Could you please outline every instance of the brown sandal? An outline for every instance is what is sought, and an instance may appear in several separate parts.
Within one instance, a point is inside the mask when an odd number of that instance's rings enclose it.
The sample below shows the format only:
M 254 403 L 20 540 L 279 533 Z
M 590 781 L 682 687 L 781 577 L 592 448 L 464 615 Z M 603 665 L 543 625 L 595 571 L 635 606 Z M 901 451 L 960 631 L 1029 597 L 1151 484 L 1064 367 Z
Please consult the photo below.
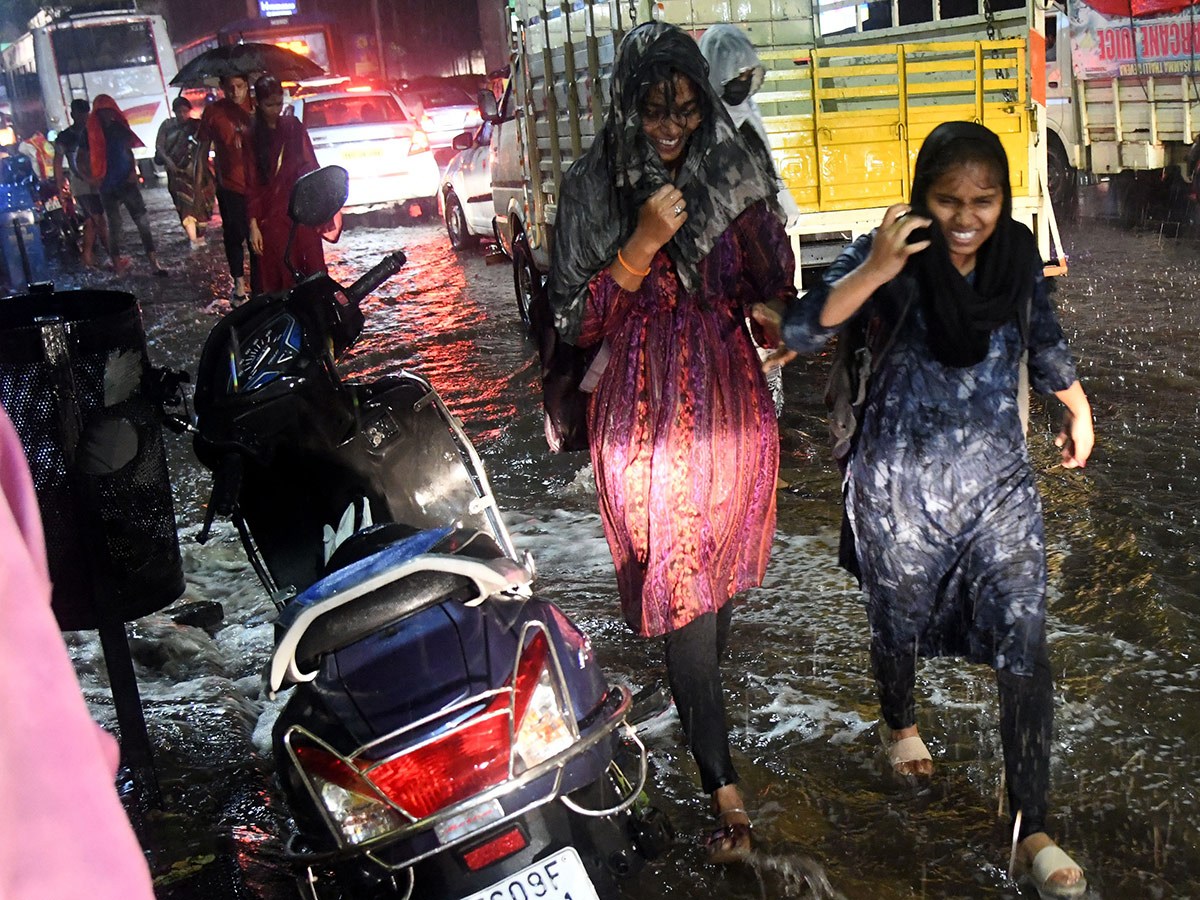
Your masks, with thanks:
M 719 825 L 713 832 L 706 844 L 709 854 L 709 862 L 720 865 L 725 865 L 745 861 L 752 853 L 752 825 L 748 822 L 726 823 L 722 821 L 726 815 L 739 813 L 745 815 L 746 811 L 740 808 L 731 808 L 717 813 Z

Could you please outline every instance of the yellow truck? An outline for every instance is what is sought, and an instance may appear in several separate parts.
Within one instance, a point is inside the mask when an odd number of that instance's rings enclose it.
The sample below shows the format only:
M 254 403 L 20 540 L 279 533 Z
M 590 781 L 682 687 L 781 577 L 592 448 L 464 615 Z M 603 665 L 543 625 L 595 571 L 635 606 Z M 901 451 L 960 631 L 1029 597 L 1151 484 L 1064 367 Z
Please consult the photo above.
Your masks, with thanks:
M 590 144 L 607 111 L 609 82 L 615 49 L 626 30 L 647 19 L 672 21 L 698 38 L 709 25 L 728 21 L 745 28 L 768 71 L 755 100 L 762 110 L 776 165 L 802 212 L 791 232 L 800 269 L 826 265 L 849 238 L 877 226 L 887 206 L 908 199 L 912 168 L 923 139 L 939 122 L 964 119 L 981 122 L 1000 135 L 1010 159 L 1015 216 L 1035 230 L 1047 263 L 1058 264 L 1057 231 L 1046 188 L 1046 139 L 1043 6 L 1035 0 L 1008 9 L 994 8 L 989 0 L 568 0 L 552 5 L 545 0 L 513 0 L 514 65 L 507 107 L 511 115 L 493 138 L 492 188 L 497 235 L 513 262 L 518 300 L 525 310 L 549 266 L 560 177 Z
M 1178 185 L 1192 179 L 1200 154 L 1200 87 L 1196 80 L 1196 48 L 1200 41 L 1200 28 L 1195 7 L 1176 0 L 1066 0 L 1046 7 L 1047 55 L 1046 61 L 1049 168 L 1048 180 L 1054 199 L 1069 199 L 1076 172 L 1092 179 L 1116 177 L 1127 187 L 1142 172 L 1149 183 L 1171 180 Z M 1119 197 L 1120 215 L 1136 222 L 1140 211 L 1123 203 L 1127 198 Z

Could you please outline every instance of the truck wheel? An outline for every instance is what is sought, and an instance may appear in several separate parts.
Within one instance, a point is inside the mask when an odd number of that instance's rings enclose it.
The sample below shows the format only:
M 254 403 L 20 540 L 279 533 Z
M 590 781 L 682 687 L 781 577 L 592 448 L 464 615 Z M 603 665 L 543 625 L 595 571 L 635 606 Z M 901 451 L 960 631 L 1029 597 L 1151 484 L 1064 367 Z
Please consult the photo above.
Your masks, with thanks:
M 1048 189 L 1052 205 L 1057 210 L 1064 212 L 1068 211 L 1075 198 L 1076 180 L 1075 170 L 1070 166 L 1065 150 L 1057 141 L 1051 141 L 1047 148 L 1047 173 Z
M 524 234 L 520 234 L 513 240 L 512 251 L 514 285 L 519 315 L 523 324 L 527 329 L 530 324 L 530 311 L 536 295 L 543 289 L 541 276 L 534 264 L 532 254 Z
M 470 233 L 465 218 L 465 214 L 455 193 L 451 191 L 447 196 L 445 202 L 445 219 L 448 236 L 452 247 L 455 251 L 460 251 L 474 244 L 476 240 L 475 236 Z

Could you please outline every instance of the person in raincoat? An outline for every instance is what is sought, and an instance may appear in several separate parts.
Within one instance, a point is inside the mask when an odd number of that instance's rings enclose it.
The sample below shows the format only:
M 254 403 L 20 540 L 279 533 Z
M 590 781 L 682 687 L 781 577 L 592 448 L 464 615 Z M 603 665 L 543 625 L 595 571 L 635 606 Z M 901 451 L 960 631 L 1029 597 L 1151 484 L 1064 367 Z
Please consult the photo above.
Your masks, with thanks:
M 120 208 L 124 206 L 138 230 L 152 273 L 165 277 L 168 273 L 159 263 L 145 204 L 141 194 L 133 148 L 143 146 L 113 98 L 105 93 L 96 97 L 86 124 L 91 181 L 98 189 L 108 225 L 108 250 L 115 271 L 119 274 L 130 268 L 130 260 L 120 254 Z
M 320 168 L 304 124 L 292 115 L 282 116 L 283 94 L 280 80 L 265 74 L 254 84 L 255 112 L 245 145 L 246 198 L 251 250 L 257 258 L 262 292 L 285 290 L 296 282 L 284 258 L 293 224 L 287 213 L 291 191 L 300 176 Z M 303 275 L 325 271 L 321 230 L 305 225 L 298 225 L 292 238 L 289 263 Z
M 209 221 L 215 201 L 215 190 L 207 160 L 200 155 L 200 146 L 197 139 L 200 123 L 198 119 L 191 116 L 192 104 L 186 97 L 178 96 L 171 105 L 175 117 L 163 121 L 156 138 L 156 161 L 166 169 L 168 182 L 167 186 L 183 228 L 193 248 L 203 246 L 205 242 L 198 229 Z
M 900 776 L 929 777 L 933 769 L 930 753 L 917 732 L 914 694 L 917 657 L 953 655 L 994 667 L 999 690 L 1001 735 L 1017 865 L 1028 873 L 1043 898 L 1080 898 L 1087 888 L 1082 869 L 1046 835 L 1053 703 L 1051 675 L 1045 640 L 1046 562 L 1041 503 L 1019 412 L 1020 359 L 1027 350 L 1030 384 L 1040 392 L 1054 394 L 1069 411 L 1059 441 L 1063 467 L 1084 467 L 1094 444 L 1092 413 L 1043 283 L 1041 254 L 1030 230 L 1014 220 L 1007 158 L 998 137 L 980 124 L 950 121 L 937 127 L 920 147 L 912 187 L 913 205 L 892 205 L 875 231 L 856 240 L 784 319 L 783 336 L 789 352 L 815 352 L 833 335 L 864 321 L 894 337 L 872 377 L 843 485 L 851 546 L 842 557 L 858 569 L 871 629 L 870 649 L 891 765 Z
M 751 41 L 742 29 L 732 24 L 718 24 L 708 28 L 700 38 L 699 47 L 709 65 L 709 81 L 742 138 L 774 180 L 777 191 L 776 199 L 790 226 L 795 221 L 801 211 L 776 169 L 762 115 L 753 97 L 763 84 L 765 70 Z M 774 366 L 766 374 L 777 415 L 781 414 L 784 403 L 782 367 Z M 765 348 L 759 348 L 760 358 L 766 359 L 771 353 Z
M 662 638 L 670 687 L 717 824 L 708 848 L 712 862 L 744 860 L 751 850 L 750 823 L 730 753 L 720 668 L 729 636 L 734 594 L 762 582 L 773 538 L 779 435 L 773 406 L 745 320 L 751 302 L 770 299 L 780 311 L 795 298 L 793 254 L 773 199 L 777 190 L 769 176 L 739 137 L 707 79 L 705 62 L 692 38 L 674 25 L 655 22 L 636 26 L 623 40 L 616 56 L 608 117 L 590 149 L 569 170 L 562 182 L 548 290 L 556 326 L 562 339 L 582 347 L 600 345 L 587 417 L 591 453 L 605 534 L 616 566 L 621 606 L 628 625 L 641 636 Z

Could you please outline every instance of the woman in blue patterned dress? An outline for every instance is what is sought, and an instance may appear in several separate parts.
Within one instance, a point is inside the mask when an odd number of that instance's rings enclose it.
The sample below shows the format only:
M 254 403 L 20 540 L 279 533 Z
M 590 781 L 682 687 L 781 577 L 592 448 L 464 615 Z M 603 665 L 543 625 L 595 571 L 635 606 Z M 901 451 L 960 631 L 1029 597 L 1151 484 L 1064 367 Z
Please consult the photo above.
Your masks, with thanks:
M 929 776 L 933 760 L 917 732 L 913 694 L 916 656 L 956 655 L 993 666 L 997 674 L 1008 795 L 1018 839 L 1017 862 L 1030 873 L 1042 897 L 1079 897 L 1087 887 L 1082 871 L 1045 833 L 1053 701 L 1044 631 L 1046 568 L 1041 505 L 1018 408 L 1019 371 L 1024 349 L 1033 388 L 1056 396 L 1067 408 L 1066 423 L 1057 441 L 1065 468 L 1084 467 L 1094 441 L 1091 410 L 1042 282 L 1040 254 L 1031 231 L 1013 220 L 1007 160 L 999 139 L 983 125 L 945 122 L 927 137 L 918 157 L 912 190 L 913 206 L 890 206 L 877 230 L 855 241 L 784 320 L 783 337 L 789 351 L 813 352 L 845 324 L 873 321 L 895 337 L 871 378 L 859 433 L 846 470 L 845 500 L 854 546 L 843 558 L 858 566 L 871 628 L 871 654 L 893 768 L 904 776 Z

